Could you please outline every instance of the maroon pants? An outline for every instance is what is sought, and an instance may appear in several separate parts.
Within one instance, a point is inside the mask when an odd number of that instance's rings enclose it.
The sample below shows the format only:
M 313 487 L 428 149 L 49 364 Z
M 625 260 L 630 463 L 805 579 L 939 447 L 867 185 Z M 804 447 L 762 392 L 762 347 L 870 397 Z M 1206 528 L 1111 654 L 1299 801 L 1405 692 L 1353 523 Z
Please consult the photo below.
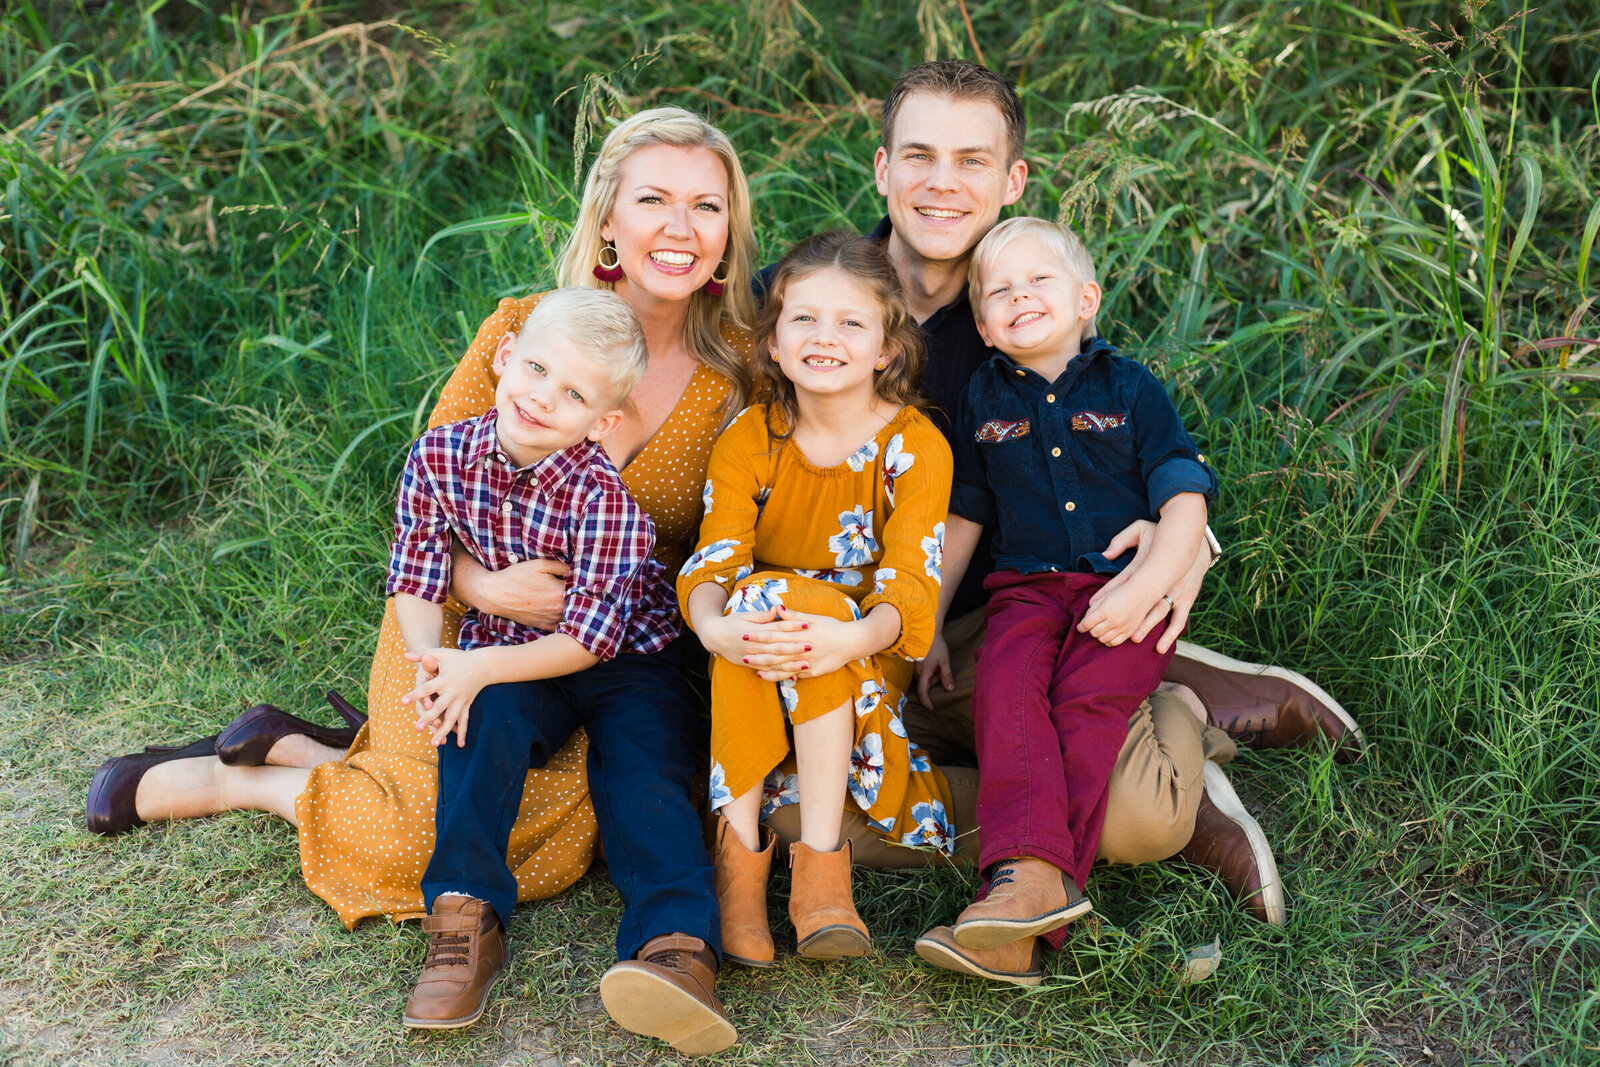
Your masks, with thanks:
M 1081 888 L 1095 860 L 1105 814 L 1109 779 L 1127 735 L 1129 717 L 1158 685 L 1173 653 L 1158 654 L 1154 648 L 1166 624 L 1164 620 L 1141 642 L 1109 647 L 1074 629 L 1087 613 L 1090 597 L 1110 579 L 1107 575 L 1049 572 L 1024 575 L 1004 570 L 987 578 L 986 638 L 978 654 L 972 705 L 979 766 L 977 814 L 982 833 L 981 867 L 1022 855 L 1039 857 L 1067 872 Z M 1047 943 L 1059 948 L 1065 929 L 1046 935 Z

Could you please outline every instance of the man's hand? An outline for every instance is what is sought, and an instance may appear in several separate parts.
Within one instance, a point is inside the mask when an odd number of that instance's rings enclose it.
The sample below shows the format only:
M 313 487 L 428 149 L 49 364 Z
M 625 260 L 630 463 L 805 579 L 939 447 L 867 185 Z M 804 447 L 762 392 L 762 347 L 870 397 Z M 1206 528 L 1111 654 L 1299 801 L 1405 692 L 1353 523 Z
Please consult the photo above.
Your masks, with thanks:
M 1181 579 L 1151 606 L 1129 636 L 1138 643 L 1163 619 L 1170 614 L 1168 626 L 1156 645 L 1156 651 L 1165 654 L 1184 632 L 1191 609 L 1197 598 L 1211 561 L 1210 548 L 1202 543 L 1193 563 Z M 1136 520 L 1115 536 L 1104 551 L 1105 558 L 1114 560 L 1131 548 L 1136 551 L 1133 561 L 1092 596 L 1089 603 L 1091 611 L 1083 623 L 1098 622 L 1105 618 L 1095 613 L 1102 601 L 1112 596 L 1138 573 L 1157 526 L 1149 520 Z M 1090 632 L 1083 626 L 1079 626 L 1083 632 Z
M 915 665 L 918 698 L 925 707 L 932 709 L 933 705 L 930 693 L 931 683 L 937 681 L 946 691 L 953 690 L 955 681 L 953 670 L 951 666 L 948 645 L 940 632 L 934 636 L 926 657 Z
M 458 545 L 452 547 L 452 571 L 451 592 L 459 600 L 482 611 L 549 633 L 556 631 L 562 619 L 566 579 L 570 569 L 560 561 L 539 559 L 527 560 L 493 572 L 483 567 Z

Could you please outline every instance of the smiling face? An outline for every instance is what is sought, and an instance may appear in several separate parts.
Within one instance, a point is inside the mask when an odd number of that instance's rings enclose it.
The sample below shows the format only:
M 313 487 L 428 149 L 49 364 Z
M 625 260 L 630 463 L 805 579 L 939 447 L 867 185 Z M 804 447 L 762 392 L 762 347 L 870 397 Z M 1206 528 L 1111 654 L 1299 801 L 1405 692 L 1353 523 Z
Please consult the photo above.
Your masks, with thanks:
M 1007 124 L 997 105 L 985 99 L 958 99 L 941 94 L 916 93 L 903 100 L 892 129 L 893 144 L 878 149 L 874 161 L 877 189 L 885 197 L 892 228 L 890 256 L 898 262 L 951 262 L 965 258 L 997 220 L 1002 207 L 1016 201 L 1024 189 L 1027 169 L 1024 160 L 1009 160 Z
M 606 367 L 590 357 L 559 329 L 524 330 L 519 335 L 503 337 L 494 359 L 494 370 L 499 376 L 495 394 L 497 439 L 516 467 L 524 467 L 585 439 L 598 441 L 613 430 L 623 416 L 615 386 Z
M 873 400 L 876 363 L 893 355 L 884 351 L 883 309 L 875 291 L 850 274 L 836 268 L 827 268 L 791 279 L 786 286 L 770 349 L 784 375 L 793 383 L 802 405 L 807 395 L 835 397 L 859 396 L 864 404 Z
M 1055 373 L 1041 372 L 1051 379 L 1080 350 L 1083 334 L 1099 308 L 1101 293 L 1097 283 L 1083 280 L 1048 244 L 1031 234 L 1022 234 L 1005 246 L 993 264 L 977 280 L 978 294 L 974 309 L 979 332 L 984 341 L 1027 367 L 1049 366 Z
M 715 274 L 728 243 L 728 176 L 720 158 L 708 148 L 654 144 L 634 150 L 620 165 L 616 200 L 600 231 L 603 239 L 614 243 L 624 277 L 614 288 L 637 309 L 643 302 L 685 302 Z

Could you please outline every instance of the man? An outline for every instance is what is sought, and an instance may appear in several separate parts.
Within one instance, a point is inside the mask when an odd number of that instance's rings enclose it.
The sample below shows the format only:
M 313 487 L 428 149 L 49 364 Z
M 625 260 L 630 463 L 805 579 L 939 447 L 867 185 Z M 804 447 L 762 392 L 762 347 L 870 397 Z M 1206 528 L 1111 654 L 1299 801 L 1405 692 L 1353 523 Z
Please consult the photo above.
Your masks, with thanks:
M 1180 641 L 1163 689 L 1134 714 L 1111 781 L 1099 857 L 1107 862 L 1142 863 L 1176 855 L 1217 872 L 1254 917 L 1277 925 L 1284 920 L 1283 894 L 1269 845 L 1220 770 L 1240 742 L 1259 748 L 1332 743 L 1341 757 L 1358 756 L 1364 741 L 1354 721 L 1329 695 L 1293 671 L 1240 662 Z M 886 198 L 887 214 L 875 230 L 899 276 L 910 308 L 928 337 L 923 386 L 941 411 L 933 416 L 947 434 L 968 376 L 992 355 L 979 337 L 967 295 L 968 264 L 974 247 L 1025 189 L 1029 169 L 1023 155 L 1026 122 L 1016 93 L 1002 77 L 974 63 L 950 60 L 921 64 L 900 75 L 884 103 L 881 143 L 873 159 L 877 190 Z M 946 630 L 952 670 L 904 710 L 908 730 L 941 765 L 970 761 L 974 747 L 970 703 L 974 654 L 983 634 L 982 580 L 991 570 L 987 543 L 980 546 L 952 605 Z M 957 946 L 946 927 L 937 927 L 918 942 L 919 955 L 939 966 L 1015 984 L 1034 984 L 1040 972 L 1032 938 L 996 949 L 976 950 Z M 1182 631 L 1206 570 L 1221 550 L 1208 530 L 1208 543 L 1190 571 L 1145 623 L 1145 632 L 1170 610 L 1164 645 Z M 1119 536 L 1105 553 L 1113 558 L 1138 542 L 1138 527 Z

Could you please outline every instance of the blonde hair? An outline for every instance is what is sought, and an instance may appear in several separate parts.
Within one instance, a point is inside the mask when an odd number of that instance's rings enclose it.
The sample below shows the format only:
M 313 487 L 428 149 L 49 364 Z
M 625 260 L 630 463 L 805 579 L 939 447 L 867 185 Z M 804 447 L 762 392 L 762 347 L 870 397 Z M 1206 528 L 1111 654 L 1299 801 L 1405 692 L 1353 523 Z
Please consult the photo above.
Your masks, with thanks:
M 716 297 L 702 290 L 691 295 L 683 339 L 699 361 L 724 375 L 733 385 L 724 410 L 737 410 L 746 405 L 751 383 L 748 366 L 724 334 L 746 330 L 755 310 L 751 286 L 755 252 L 749 190 L 744 172 L 728 136 L 701 118 L 682 108 L 668 107 L 644 110 L 620 122 L 605 138 L 586 177 L 579 213 L 558 264 L 558 282 L 561 286 L 612 289 L 592 273 L 605 243 L 600 234 L 616 203 L 622 164 L 637 149 L 654 145 L 708 149 L 721 160 L 728 177 L 728 241 L 720 264 L 725 293 Z
M 969 265 L 968 292 L 970 302 L 976 313 L 980 305 L 984 279 L 992 270 L 1009 245 L 1020 238 L 1031 236 L 1037 239 L 1071 271 L 1081 283 L 1099 283 L 1093 258 L 1079 236 L 1068 226 L 1036 217 L 1018 216 L 999 223 L 976 245 Z M 1091 316 L 1084 324 L 1083 333 L 1086 338 L 1097 335 L 1095 317 Z
M 883 321 L 883 353 L 891 359 L 886 368 L 876 373 L 873 382 L 877 397 L 896 405 L 926 406 L 919 387 L 924 346 L 921 333 L 905 304 L 901 283 L 879 241 L 838 230 L 817 234 L 797 244 L 780 261 L 756 321 L 757 374 L 768 402 L 767 421 L 768 434 L 779 441 L 791 436 L 798 419 L 798 403 L 794 385 L 779 368 L 770 351 L 789 284 L 822 270 L 836 269 L 869 289 L 877 300 Z M 782 427 L 774 424 L 774 411 L 782 415 Z
M 518 336 L 518 344 L 543 332 L 554 331 L 571 341 L 587 357 L 605 369 L 612 387 L 611 404 L 624 405 L 646 370 L 648 353 L 642 328 L 635 313 L 625 300 L 611 291 L 567 286 L 545 294 L 529 314 Z

